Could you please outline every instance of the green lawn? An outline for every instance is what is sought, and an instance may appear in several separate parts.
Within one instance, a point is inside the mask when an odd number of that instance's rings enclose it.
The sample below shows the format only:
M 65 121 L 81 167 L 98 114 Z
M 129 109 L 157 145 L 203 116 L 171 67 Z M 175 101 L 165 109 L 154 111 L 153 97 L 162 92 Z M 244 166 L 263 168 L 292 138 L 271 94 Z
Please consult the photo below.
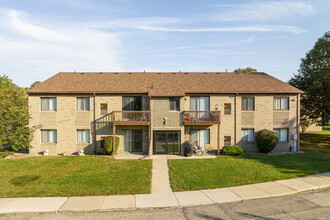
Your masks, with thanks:
M 248 184 L 285 179 L 293 178 L 317 173 L 330 171 L 330 135 L 324 133 L 320 134 L 311 133 L 302 135 L 301 150 L 305 151 L 305 154 L 289 154 L 272 156 L 262 155 L 227 156 L 221 156 L 215 159 L 181 160 L 169 160 L 168 164 L 169 166 L 172 187 L 174 191 L 182 191 L 206 189 L 225 187 Z
M 116 160 L 110 157 L 102 156 L 85 156 L 81 157 L 73 156 L 65 157 L 36 157 L 23 159 L 9 160 L 0 159 L 0 197 L 25 197 L 48 196 L 77 196 L 100 195 L 128 194 L 151 193 L 151 176 L 152 164 L 151 160 Z

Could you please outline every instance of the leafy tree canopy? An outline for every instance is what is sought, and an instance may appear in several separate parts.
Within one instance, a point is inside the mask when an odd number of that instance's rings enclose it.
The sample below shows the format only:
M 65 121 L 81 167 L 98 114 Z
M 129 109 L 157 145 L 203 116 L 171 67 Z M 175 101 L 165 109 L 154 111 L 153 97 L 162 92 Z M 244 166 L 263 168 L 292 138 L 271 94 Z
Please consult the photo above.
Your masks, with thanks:
M 239 68 L 234 70 L 234 72 L 257 72 L 257 69 L 255 69 L 251 67 L 248 67 L 244 68 Z
M 29 147 L 29 144 L 32 137 L 33 129 L 28 128 L 29 121 L 28 104 L 28 98 L 24 88 L 21 88 L 16 85 L 6 75 L 0 76 L 0 148 L 3 146 L 8 146 L 17 151 Z
M 305 58 L 302 58 L 301 61 L 300 68 L 297 74 L 289 80 L 289 84 L 290 84 L 304 91 L 301 98 L 301 117 L 305 117 L 318 124 L 319 125 L 325 125 L 329 121 L 330 101 L 330 90 L 329 92 L 330 84 L 330 31 L 325 33 L 323 37 L 319 38 L 312 49 L 306 53 Z
M 34 84 L 33 82 L 29 88 L 30 89 L 40 84 L 42 82 L 40 81 L 35 81 Z

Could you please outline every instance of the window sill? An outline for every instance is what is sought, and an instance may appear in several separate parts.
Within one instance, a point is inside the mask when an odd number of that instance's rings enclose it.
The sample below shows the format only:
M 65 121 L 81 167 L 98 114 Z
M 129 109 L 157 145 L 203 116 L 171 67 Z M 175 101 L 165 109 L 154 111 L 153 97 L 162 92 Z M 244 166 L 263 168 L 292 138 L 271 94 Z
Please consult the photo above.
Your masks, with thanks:
M 252 112 L 256 110 L 240 110 L 243 111 L 245 111 Z
M 51 144 L 56 145 L 58 143 L 56 142 L 41 142 L 41 144 Z
M 275 111 L 289 111 L 289 109 L 272 109 Z

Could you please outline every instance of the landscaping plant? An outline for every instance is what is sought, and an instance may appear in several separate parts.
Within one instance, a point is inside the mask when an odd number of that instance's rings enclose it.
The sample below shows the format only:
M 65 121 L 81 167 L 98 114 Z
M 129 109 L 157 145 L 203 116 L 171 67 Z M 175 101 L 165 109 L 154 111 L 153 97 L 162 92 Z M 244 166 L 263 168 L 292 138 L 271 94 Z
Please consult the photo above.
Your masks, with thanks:
M 272 151 L 276 146 L 278 142 L 278 139 L 277 134 L 270 130 L 264 129 L 258 132 L 256 136 L 256 143 L 261 153 L 268 153 Z
M 102 143 L 101 143 L 104 148 L 105 152 L 110 155 L 114 154 L 113 153 L 113 137 L 111 136 L 107 136 L 109 137 L 105 137 L 102 141 Z M 120 139 L 121 138 L 117 137 L 115 139 L 115 149 L 116 147 L 115 152 L 119 151 L 118 150 L 119 144 L 120 143 Z
M 225 145 L 227 146 L 223 146 L 222 150 L 222 154 L 227 155 L 243 155 L 243 150 L 240 146 L 236 145 Z

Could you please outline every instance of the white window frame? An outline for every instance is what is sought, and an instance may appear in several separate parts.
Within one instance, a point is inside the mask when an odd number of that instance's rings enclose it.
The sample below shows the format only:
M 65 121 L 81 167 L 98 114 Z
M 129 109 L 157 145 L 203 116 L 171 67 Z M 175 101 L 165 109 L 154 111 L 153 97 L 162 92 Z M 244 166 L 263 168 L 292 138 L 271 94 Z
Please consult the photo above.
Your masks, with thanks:
M 76 107 L 77 111 L 90 111 L 90 97 L 77 97 L 77 102 L 76 100 L 77 108 Z M 79 100 L 82 100 L 82 109 L 80 109 Z
M 90 143 L 90 129 L 77 129 L 77 143 Z M 81 140 L 80 138 L 80 134 L 78 133 L 81 133 L 82 137 L 81 135 Z
M 274 131 L 273 132 L 277 134 L 279 142 L 288 142 L 289 140 L 289 129 L 287 128 L 276 128 L 272 130 Z M 286 133 L 286 139 L 282 138 L 284 133 Z
M 241 141 L 244 142 L 253 142 L 254 140 L 254 129 L 241 129 Z
M 40 132 L 41 137 L 40 141 L 42 142 L 40 143 L 57 143 L 57 130 L 55 129 L 41 129 L 41 134 Z M 44 132 L 48 132 L 45 134 L 47 135 L 46 140 L 43 140 L 43 134 Z M 52 133 L 53 132 L 55 133 Z
M 41 102 L 40 107 L 41 105 L 41 111 L 57 111 L 57 98 L 55 97 L 41 97 L 40 102 Z M 43 100 L 46 100 L 48 102 L 48 106 L 43 106 Z

